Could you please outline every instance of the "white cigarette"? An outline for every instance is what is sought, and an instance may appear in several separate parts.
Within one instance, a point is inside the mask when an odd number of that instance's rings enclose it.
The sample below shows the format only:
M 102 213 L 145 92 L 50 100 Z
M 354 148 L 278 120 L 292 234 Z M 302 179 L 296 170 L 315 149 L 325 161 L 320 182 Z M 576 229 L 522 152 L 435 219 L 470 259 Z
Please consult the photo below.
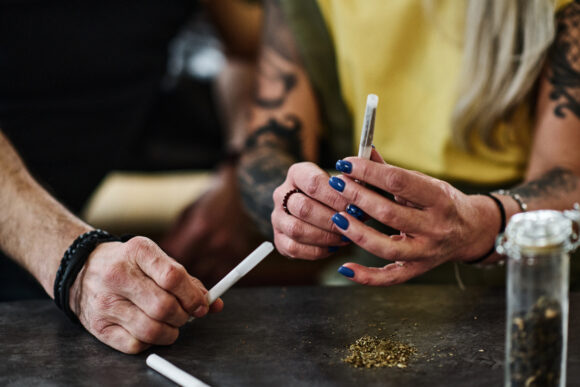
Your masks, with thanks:
M 373 137 L 376 112 L 378 104 L 378 96 L 374 94 L 368 94 L 367 99 L 366 106 L 363 123 L 361 134 L 358 157 L 368 159 L 370 159 L 372 148 Z
M 210 386 L 186 372 L 182 370 L 163 358 L 155 354 L 150 354 L 146 360 L 146 364 L 151 368 L 181 386 L 192 387 L 208 387 Z
M 208 291 L 208 301 L 210 305 L 214 302 L 231 287 L 264 259 L 268 255 L 275 249 L 271 242 L 264 242 L 241 262 L 221 280 Z

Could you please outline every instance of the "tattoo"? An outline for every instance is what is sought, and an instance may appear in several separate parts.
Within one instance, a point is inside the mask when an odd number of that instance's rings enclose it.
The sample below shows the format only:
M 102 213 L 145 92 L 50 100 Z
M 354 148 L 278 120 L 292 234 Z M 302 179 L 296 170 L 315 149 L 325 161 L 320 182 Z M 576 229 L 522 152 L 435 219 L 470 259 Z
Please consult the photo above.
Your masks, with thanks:
M 566 117 L 565 109 L 567 109 L 580 119 L 580 27 L 580 3 L 577 1 L 568 6 L 558 13 L 556 39 L 549 53 L 550 72 L 548 76 L 548 81 L 552 84 L 553 88 L 549 96 L 550 99 L 557 102 L 554 113 L 557 117 L 564 118 Z
M 254 89 L 253 96 L 254 102 L 260 107 L 266 109 L 273 109 L 281 107 L 286 100 L 289 94 L 296 86 L 298 79 L 296 74 L 292 70 L 294 66 L 300 62 L 300 57 L 292 33 L 286 21 L 282 10 L 278 1 L 270 0 L 265 5 L 266 12 L 265 15 L 266 21 L 263 35 L 264 39 L 264 48 L 258 66 L 257 77 L 258 75 L 258 86 Z M 270 86 L 264 88 L 275 95 L 261 95 L 264 90 L 259 86 L 262 82 Z
M 270 217 L 274 207 L 273 198 L 272 196 L 275 189 L 284 182 L 288 169 L 296 160 L 286 154 L 279 152 L 276 148 L 265 146 L 244 156 L 244 168 L 238 168 L 238 180 L 241 188 L 242 196 L 242 200 L 246 209 L 262 233 L 267 236 L 272 237 L 273 233 Z
M 268 97 L 259 95 L 259 88 L 254 88 L 253 97 L 254 102 L 259 106 L 266 109 L 274 109 L 282 106 L 291 90 L 296 86 L 297 78 L 295 74 L 284 71 L 266 56 L 260 63 L 258 69 L 258 76 L 263 78 L 267 81 L 281 84 L 282 86 L 279 95 Z
M 295 156 L 299 160 L 303 159 L 301 142 L 300 141 L 300 132 L 302 128 L 301 121 L 295 115 L 288 115 L 286 118 L 290 125 L 283 125 L 274 119 L 270 119 L 266 125 L 253 132 L 247 139 L 244 148 L 249 149 L 265 145 L 271 146 L 286 151 L 291 155 Z
M 272 194 L 276 187 L 283 183 L 289 167 L 298 160 L 302 159 L 300 136 L 302 125 L 297 117 L 290 115 L 286 117 L 287 125 L 279 122 L 274 119 L 270 119 L 267 124 L 255 131 L 246 141 L 243 164 L 238 170 L 238 179 L 240 184 L 244 206 L 259 228 L 264 235 L 272 236 L 272 228 L 270 220 L 270 216 L 273 210 L 273 203 Z
M 522 197 L 527 199 L 531 199 L 549 196 L 556 197 L 564 193 L 569 193 L 574 191 L 577 189 L 578 179 L 571 170 L 560 167 L 556 167 L 543 175 L 538 179 L 517 187 L 511 191 L 518 194 Z

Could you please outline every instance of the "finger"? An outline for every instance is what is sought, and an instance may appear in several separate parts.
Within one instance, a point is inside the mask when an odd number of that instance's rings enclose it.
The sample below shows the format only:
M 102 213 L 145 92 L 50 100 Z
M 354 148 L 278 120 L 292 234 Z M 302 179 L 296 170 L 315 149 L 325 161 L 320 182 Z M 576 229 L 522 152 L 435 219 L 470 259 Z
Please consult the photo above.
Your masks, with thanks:
M 205 296 L 207 290 L 199 281 L 188 274 L 184 267 L 168 256 L 153 242 L 146 238 L 140 237 L 136 237 L 123 244 L 131 251 L 128 253 L 135 257 L 137 263 L 142 271 L 160 287 L 174 295 L 183 307 L 191 316 L 200 317 L 206 314 L 208 310 L 207 298 Z
M 315 226 L 317 229 L 329 231 L 333 230 L 333 224 L 330 220 L 330 217 L 337 211 L 301 193 L 295 193 L 289 197 L 286 203 L 289 211 L 292 216 L 281 218 L 281 221 L 286 220 L 286 226 L 292 225 L 290 221 L 293 217 Z M 314 238 L 310 236 L 310 240 L 319 240 L 320 234 Z M 304 243 L 310 243 L 312 242 L 304 241 Z M 346 208 L 344 207 L 339 210 L 343 210 Z M 276 207 L 275 211 L 279 209 Z M 326 236 L 330 237 L 331 235 Z
M 399 204 L 388 199 L 364 186 L 345 176 L 342 179 L 342 195 L 351 203 L 358 207 L 368 215 L 373 218 L 384 224 L 408 233 L 417 233 L 432 227 L 432 218 L 428 213 L 420 209 Z
M 341 239 L 342 235 L 335 232 L 332 232 L 321 229 L 298 218 L 287 214 L 282 210 L 276 209 L 272 215 L 272 224 L 274 229 L 279 232 L 300 243 L 304 244 L 320 246 L 332 246 L 346 244 Z M 325 214 L 326 218 L 326 226 L 328 230 L 332 230 L 333 224 L 330 219 L 334 212 L 328 208 L 328 213 Z
M 178 328 L 166 324 L 153 319 L 148 316 L 141 310 L 128 300 L 124 300 L 116 303 L 108 312 L 110 316 L 109 319 L 121 326 L 135 338 L 143 343 L 155 345 L 170 345 L 177 339 L 179 332 Z
M 138 278 L 134 281 L 130 281 L 126 289 L 121 289 L 120 294 L 131 301 L 141 310 L 151 318 L 161 322 L 166 323 L 175 327 L 179 327 L 186 323 L 189 318 L 189 314 L 183 308 L 175 296 L 162 289 L 148 277 L 141 273 L 142 278 Z
M 323 247 L 304 244 L 298 242 L 275 230 L 274 233 L 274 241 L 277 249 L 281 254 L 290 258 L 296 258 L 310 260 L 315 260 L 329 256 L 335 250 L 328 247 Z
M 221 311 L 222 309 L 223 311 L 224 304 L 223 300 L 220 298 L 218 298 L 214 303 L 210 305 L 210 309 L 209 312 L 212 313 L 216 313 Z
M 352 273 L 352 277 L 350 277 L 351 273 L 346 277 L 355 282 L 363 285 L 376 286 L 389 286 L 403 283 L 430 270 L 434 266 L 432 261 L 416 261 L 412 262 L 396 262 L 379 268 L 373 267 L 368 267 L 354 263 L 347 263 L 342 266 L 348 268 Z M 340 268 L 341 271 L 348 272 Z
M 342 198 L 340 194 L 328 186 L 329 174 L 312 163 L 305 162 L 292 165 L 289 170 L 288 177 L 292 186 L 301 190 L 308 196 L 337 211 L 343 210 L 348 203 Z M 277 189 L 274 194 L 274 199 L 276 203 L 281 203 L 284 195 L 288 190 L 280 193 Z
M 386 164 L 379 164 L 373 161 L 363 159 L 355 157 L 349 157 L 343 160 L 352 163 L 352 170 L 347 176 L 351 178 L 360 180 L 417 204 L 421 207 L 428 207 L 432 206 L 443 192 L 442 185 L 437 183 L 439 181 L 428 176 L 412 171 Z
M 387 164 L 383 158 L 373 145 L 371 152 L 371 155 L 370 160 L 377 162 L 381 164 Z
M 341 212 L 334 215 L 332 219 L 336 226 L 336 230 L 342 233 L 354 243 L 373 254 L 387 260 L 396 261 L 403 261 L 420 259 L 429 256 L 420 238 L 412 238 L 405 234 L 390 236 L 382 233 L 366 225 L 345 212 Z
M 100 329 L 98 333 L 94 332 L 95 335 L 99 340 L 115 349 L 127 354 L 136 354 L 145 350 L 151 346 L 151 345 L 140 341 L 133 336 L 125 329 L 119 325 L 115 324 L 111 324 Z

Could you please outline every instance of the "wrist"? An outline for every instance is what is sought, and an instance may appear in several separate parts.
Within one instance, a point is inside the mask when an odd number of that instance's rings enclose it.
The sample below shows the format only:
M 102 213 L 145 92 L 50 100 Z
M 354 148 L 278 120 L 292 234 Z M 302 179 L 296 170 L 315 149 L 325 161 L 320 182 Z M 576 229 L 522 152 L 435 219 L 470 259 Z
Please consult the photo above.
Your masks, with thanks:
M 471 264 L 487 263 L 496 262 L 498 255 L 495 251 L 495 243 L 497 236 L 505 231 L 507 220 L 506 210 L 502 200 L 495 195 L 490 193 L 485 193 L 480 195 L 476 195 L 479 201 L 480 210 L 478 218 L 481 226 L 480 230 L 480 234 L 477 238 L 480 242 L 475 250 L 478 252 L 475 256 L 464 259 L 464 263 Z

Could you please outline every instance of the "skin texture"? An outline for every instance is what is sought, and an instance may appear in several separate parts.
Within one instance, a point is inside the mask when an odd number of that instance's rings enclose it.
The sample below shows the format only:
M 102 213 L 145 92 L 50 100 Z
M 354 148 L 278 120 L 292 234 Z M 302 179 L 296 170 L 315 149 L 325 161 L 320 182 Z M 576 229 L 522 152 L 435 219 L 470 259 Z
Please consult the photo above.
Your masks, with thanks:
M 370 268 L 352 263 L 344 264 L 354 272 L 352 281 L 369 285 L 387 286 L 403 282 L 447 261 L 473 261 L 486 254 L 492 246 L 500 227 L 500 213 L 492 198 L 480 195 L 465 195 L 446 182 L 412 171 L 386 164 L 375 149 L 370 161 L 352 157 L 343 159 L 352 163 L 352 172 L 338 176 L 345 184 L 342 192 L 330 187 L 328 174 L 311 162 L 298 163 L 289 168 L 285 181 L 274 191 L 271 218 L 276 246 L 281 253 L 292 258 L 319 259 L 329 255 L 329 247 L 345 244 L 339 237 L 343 235 L 362 248 L 392 263 L 380 268 Z M 580 6 L 573 2 L 559 17 L 558 35 L 538 84 L 534 138 L 524 182 L 511 190 L 520 194 L 530 210 L 550 208 L 560 210 L 572 207 L 573 203 L 580 200 L 580 158 L 577 153 L 580 146 L 580 94 L 577 89 L 580 79 L 580 58 L 575 57 L 580 29 L 576 21 Z M 356 205 L 370 217 L 401 232 L 391 237 L 374 230 L 345 212 L 348 203 Z M 507 219 L 520 210 L 517 204 L 510 196 L 495 194 L 505 208 Z M 303 192 L 291 195 L 287 202 L 290 215 L 283 211 L 282 202 L 286 193 L 296 188 Z M 339 228 L 331 219 L 336 212 L 348 221 L 347 227 Z M 285 115 L 299 115 L 298 107 L 285 104 L 281 106 Z M 394 200 L 390 200 L 369 188 L 371 186 L 394 194 Z M 500 258 L 492 254 L 485 262 L 490 263 Z M 284 28 L 279 22 L 275 28 Z M 306 100 L 308 96 L 303 94 L 301 100 Z
M 125 243 L 111 242 L 100 244 L 90 255 L 84 267 L 71 288 L 70 297 L 70 306 L 86 329 L 105 344 L 126 353 L 137 353 L 153 345 L 167 345 L 174 342 L 179 334 L 177 328 L 187 322 L 188 316 L 203 317 L 209 310 L 205 287 L 196 279 L 190 276 L 182 266 L 166 254 L 152 241 L 143 237 L 135 237 Z M 65 251 L 77 236 L 94 228 L 76 217 L 47 193 L 30 175 L 10 143 L 0 132 L 0 224 L 0 245 L 3 251 L 30 272 L 44 288 L 48 295 L 53 297 L 53 285 L 56 272 Z M 212 312 L 222 310 L 223 302 L 219 299 L 211 307 Z

